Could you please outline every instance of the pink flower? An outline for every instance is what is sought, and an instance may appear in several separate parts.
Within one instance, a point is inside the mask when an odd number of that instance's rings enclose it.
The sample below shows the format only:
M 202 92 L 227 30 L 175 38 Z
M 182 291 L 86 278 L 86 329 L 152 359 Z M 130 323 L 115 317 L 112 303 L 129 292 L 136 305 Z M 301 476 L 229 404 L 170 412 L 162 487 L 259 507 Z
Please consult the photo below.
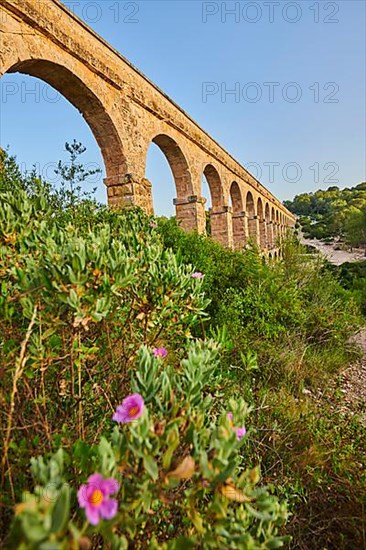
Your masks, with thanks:
M 112 478 L 104 479 L 102 475 L 98 473 L 95 473 L 88 478 L 87 484 L 81 485 L 78 491 L 77 496 L 80 507 L 85 509 L 86 516 L 90 524 L 97 525 L 102 519 L 109 520 L 117 515 L 118 503 L 116 499 L 111 499 L 110 496 L 118 491 L 119 486 L 117 480 Z
M 202 279 L 204 277 L 203 273 L 199 272 L 195 272 L 190 276 L 193 278 Z
M 237 427 L 233 426 L 233 415 L 230 411 L 227 415 L 227 418 L 228 416 L 230 426 L 232 427 L 236 434 L 237 438 L 237 440 L 241 440 L 246 434 L 246 429 L 243 425 L 243 427 Z
M 153 229 L 157 228 L 157 223 L 154 221 L 150 221 L 149 226 L 149 227 Z
M 246 434 L 246 429 L 243 425 L 243 427 L 235 427 L 234 430 L 235 431 L 237 436 L 237 440 L 241 440 Z
M 144 409 L 144 402 L 143 397 L 139 394 L 134 394 L 127 397 L 123 400 L 122 404 L 118 406 L 116 411 L 113 416 L 113 420 L 119 423 L 128 423 L 139 418 L 142 414 Z
M 153 353 L 155 357 L 159 357 L 163 358 L 166 357 L 168 352 L 167 352 L 166 348 L 162 347 L 160 348 L 155 348 L 153 349 Z

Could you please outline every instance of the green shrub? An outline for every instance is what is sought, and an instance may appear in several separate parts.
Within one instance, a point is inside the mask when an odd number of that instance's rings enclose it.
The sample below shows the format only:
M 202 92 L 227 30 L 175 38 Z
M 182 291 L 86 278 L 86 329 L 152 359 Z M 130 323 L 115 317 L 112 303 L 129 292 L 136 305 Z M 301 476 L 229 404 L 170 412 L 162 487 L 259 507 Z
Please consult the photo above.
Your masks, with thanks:
M 0 529 L 11 548 L 42 549 L 99 547 L 102 543 L 117 548 L 186 548 L 190 547 L 275 548 L 284 544 L 277 531 L 287 518 L 286 507 L 259 485 L 259 471 L 241 463 L 239 447 L 246 445 L 246 438 L 240 440 L 227 415 L 232 412 L 235 425 L 242 426 L 248 410 L 242 399 L 224 402 L 220 399 L 218 347 L 213 341 L 194 341 L 192 334 L 207 316 L 208 299 L 203 294 L 204 279 L 191 277 L 195 270 L 163 245 L 153 223 L 139 211 L 112 212 L 88 200 L 65 207 L 53 201 L 52 189 L 32 177 L 24 181 L 8 158 L 0 194 L 0 371 L 2 376 L 1 423 L 4 436 L 1 443 L 2 508 L 4 512 Z M 93 526 L 85 521 L 85 511 L 77 505 L 76 491 L 95 473 L 118 480 L 118 514 Z M 146 405 L 141 418 L 111 432 L 112 415 L 122 398 L 133 392 L 142 395 Z M 11 536 L 6 536 L 15 503 L 22 498 L 22 503 L 16 505 Z M 167 359 L 153 357 L 164 347 Z M 16 192 L 9 189 L 15 179 Z M 28 466 L 31 457 L 32 482 Z
M 277 536 L 278 529 L 287 518 L 286 507 L 263 488 L 257 486 L 260 477 L 258 469 L 242 468 L 238 471 L 238 449 L 247 443 L 244 436 L 239 441 L 226 413 L 232 411 L 235 423 L 243 423 L 248 411 L 242 399 L 231 400 L 223 409 L 211 395 L 215 390 L 215 371 L 218 367 L 217 346 L 212 342 L 196 342 L 189 346 L 186 358 L 181 360 L 180 365 L 164 365 L 165 360 L 154 358 L 149 348 L 143 347 L 139 352 L 136 368 L 131 374 L 131 390 L 145 397 L 145 407 L 141 418 L 115 428 L 109 437 L 103 438 L 97 446 L 91 447 L 80 440 L 68 454 L 61 449 L 47 460 L 40 458 L 32 460 L 32 472 L 36 485 L 34 494 L 24 493 L 22 504 L 18 504 L 10 543 L 18 548 L 84 548 L 89 539 L 95 545 L 111 543 L 113 548 L 238 548 L 279 548 L 286 538 Z M 109 521 L 100 520 L 95 527 L 84 520 L 85 513 L 76 504 L 76 491 L 95 472 L 118 481 L 118 510 Z

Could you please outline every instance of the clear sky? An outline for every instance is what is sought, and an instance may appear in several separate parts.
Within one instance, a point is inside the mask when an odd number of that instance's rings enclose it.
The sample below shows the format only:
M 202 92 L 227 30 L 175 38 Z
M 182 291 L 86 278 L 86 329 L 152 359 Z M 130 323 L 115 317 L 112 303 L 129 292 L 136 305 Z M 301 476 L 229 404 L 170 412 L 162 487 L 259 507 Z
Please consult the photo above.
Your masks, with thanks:
M 167 93 L 281 200 L 291 198 L 296 194 L 336 185 L 351 186 L 365 180 L 365 4 L 364 0 L 326 1 L 259 1 L 201 2 L 196 0 L 90 1 L 80 0 L 63 2 Z M 84 162 L 104 166 L 98 147 L 82 116 L 66 101 L 41 82 L 26 76 L 9 74 L 1 79 L 1 104 L 0 140 L 2 146 L 10 146 L 24 169 L 30 169 L 34 162 L 42 174 L 52 180 L 54 162 L 63 157 L 63 144 L 76 138 L 88 147 Z M 175 191 L 172 177 L 163 154 L 153 145 L 149 151 L 146 176 L 152 181 L 156 213 L 171 214 Z M 100 179 L 98 186 L 98 198 L 105 200 L 105 189 Z

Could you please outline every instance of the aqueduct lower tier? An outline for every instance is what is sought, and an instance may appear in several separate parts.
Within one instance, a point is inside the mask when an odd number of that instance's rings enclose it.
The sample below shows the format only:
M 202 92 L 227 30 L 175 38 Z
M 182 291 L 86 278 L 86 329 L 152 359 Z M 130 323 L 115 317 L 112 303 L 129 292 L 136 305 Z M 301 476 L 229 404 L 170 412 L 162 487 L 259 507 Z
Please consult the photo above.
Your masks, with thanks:
M 274 249 L 277 241 L 295 222 L 293 215 L 263 186 L 166 95 L 125 59 L 57 0 L 1 0 L 0 9 L 0 74 L 19 72 L 40 78 L 55 88 L 79 110 L 89 125 L 100 147 L 105 165 L 109 204 L 123 206 L 138 205 L 150 214 L 153 208 L 150 182 L 144 178 L 148 146 L 153 142 L 163 151 L 171 167 L 176 187 L 176 215 L 184 229 L 205 232 L 205 199 L 201 195 L 202 176 L 205 175 L 210 189 L 212 204 L 210 211 L 212 236 L 224 245 L 241 249 L 250 239 L 266 250 Z

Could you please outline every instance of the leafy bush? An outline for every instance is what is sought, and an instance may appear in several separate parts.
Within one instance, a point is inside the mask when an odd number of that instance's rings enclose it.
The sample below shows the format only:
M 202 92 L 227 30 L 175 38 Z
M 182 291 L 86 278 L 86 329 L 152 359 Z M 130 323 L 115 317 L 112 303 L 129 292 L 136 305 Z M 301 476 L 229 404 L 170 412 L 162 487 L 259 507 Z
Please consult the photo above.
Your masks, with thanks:
M 164 365 L 164 360 L 155 357 L 146 346 L 140 350 L 135 371 L 131 371 L 131 390 L 144 396 L 145 406 L 141 417 L 114 429 L 108 438 L 102 438 L 98 446 L 91 447 L 79 440 L 68 455 L 61 449 L 48 460 L 42 458 L 32 459 L 32 472 L 37 485 L 33 494 L 25 493 L 22 504 L 17 506 L 11 541 L 16 547 L 37 548 L 57 548 L 84 547 L 91 544 L 111 543 L 113 548 L 189 548 L 278 548 L 285 539 L 275 535 L 287 517 L 286 508 L 264 488 L 256 487 L 260 477 L 257 469 L 242 469 L 238 473 L 238 450 L 245 442 L 245 438 L 238 438 L 227 416 L 227 409 L 232 410 L 235 421 L 243 423 L 248 410 L 241 399 L 228 403 L 226 409 L 219 409 L 212 394 L 215 390 L 215 371 L 218 367 L 217 346 L 212 342 L 196 342 L 189 345 L 187 358 L 181 360 L 180 365 Z M 118 507 L 108 522 L 96 517 L 96 526 L 84 521 L 84 512 L 76 504 L 76 492 L 80 487 L 88 478 L 93 488 L 99 488 L 98 481 L 90 476 L 96 472 L 107 478 L 114 478 L 118 484 L 115 488 Z
M 66 200 L 34 175 L 21 176 L 14 160 L 5 154 L 0 159 L 0 374 L 4 391 L 0 394 L 2 431 L 1 470 L 3 487 L 1 532 L 6 534 L 17 501 L 11 537 L 4 542 L 12 548 L 140 548 L 273 548 L 285 543 L 281 535 L 290 532 L 295 536 L 294 548 L 325 548 L 329 542 L 340 548 L 346 532 L 350 546 L 360 547 L 361 531 L 352 527 L 362 515 L 362 448 L 357 419 L 340 415 L 329 400 L 314 398 L 328 387 L 331 376 L 358 355 L 348 339 L 362 321 L 349 287 L 362 283 L 362 273 L 345 274 L 344 289 L 322 261 L 308 255 L 291 235 L 282 242 L 282 261 L 268 261 L 253 247 L 242 253 L 229 251 L 205 237 L 181 232 L 174 220 L 149 220 L 139 211 L 113 212 L 89 199 Z M 131 422 L 111 429 L 122 399 L 134 391 Z M 340 516 L 335 506 L 346 499 L 354 504 L 346 509 L 350 519 Z M 280 528 L 287 516 L 284 500 L 289 500 L 293 514 L 290 526 Z M 339 528 L 335 532 L 324 527 L 327 515 Z M 250 411 L 250 429 L 244 438 L 244 423 Z M 89 511 L 102 498 L 105 507 Z M 249 466 L 261 463 L 261 485 L 258 470 Z M 324 510 L 318 532 L 318 509 Z M 347 497 L 341 492 L 347 483 Z M 32 456 L 31 474 L 27 467 Z
M 120 212 L 107 210 L 88 200 L 66 206 L 54 201 L 53 190 L 32 175 L 22 180 L 12 159 L 4 157 L 0 198 L 0 369 L 2 377 L 1 423 L 4 436 L 1 445 L 2 506 L 4 511 L 0 531 L 6 536 L 13 506 L 23 493 L 23 502 L 16 506 L 12 532 L 5 542 L 13 548 L 36 549 L 86 548 L 103 544 L 117 548 L 138 547 L 164 548 L 195 547 L 276 548 L 286 540 L 277 533 L 287 516 L 286 507 L 259 484 L 259 471 L 241 463 L 239 448 L 246 444 L 246 438 L 237 439 L 248 410 L 241 398 L 226 403 L 220 400 L 218 344 L 194 340 L 192 334 L 206 317 L 208 301 L 203 292 L 203 279 L 162 244 L 153 223 L 139 211 Z M 102 521 L 85 522 L 85 510 L 79 507 L 75 497 L 90 480 L 93 474 L 115 479 L 102 486 L 110 491 Z M 135 391 L 145 402 L 142 417 L 110 432 L 112 416 L 123 397 Z M 33 483 L 27 466 L 31 456 Z M 91 498 L 102 498 L 100 489 Z M 227 415 L 232 412 L 234 425 Z
M 289 375 L 292 380 L 294 391 L 301 390 L 304 378 L 318 380 L 329 374 L 328 368 L 335 370 L 351 358 L 351 349 L 344 345 L 361 321 L 357 307 L 332 274 L 325 270 L 323 260 L 308 258 L 305 248 L 299 245 L 295 237 L 290 236 L 283 242 L 282 251 L 283 260 L 278 262 L 265 261 L 254 248 L 241 253 L 226 250 L 211 240 L 193 233 L 187 234 L 180 230 L 173 220 L 161 220 L 159 224 L 159 230 L 166 246 L 170 246 L 183 261 L 194 265 L 205 274 L 202 287 L 210 301 L 208 309 L 213 327 L 225 327 L 233 342 L 232 363 L 240 361 L 240 353 L 249 349 L 257 353 L 261 375 L 270 378 L 272 382 L 287 384 Z M 329 363 L 320 370 L 312 364 L 312 358 L 319 353 L 329 357 Z M 294 355 L 303 362 L 301 373 L 294 365 Z M 337 353 L 340 360 L 335 360 Z

